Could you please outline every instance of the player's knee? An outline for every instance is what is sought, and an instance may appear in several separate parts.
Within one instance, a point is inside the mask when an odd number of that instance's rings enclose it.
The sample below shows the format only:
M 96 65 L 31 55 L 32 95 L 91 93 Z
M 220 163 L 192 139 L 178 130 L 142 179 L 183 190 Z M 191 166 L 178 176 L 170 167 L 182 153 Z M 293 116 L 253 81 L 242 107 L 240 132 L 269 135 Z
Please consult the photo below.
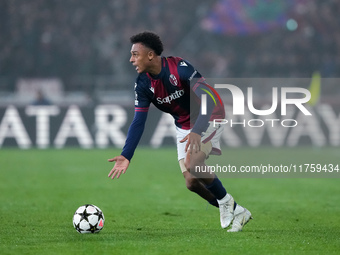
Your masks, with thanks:
M 185 166 L 187 170 L 191 173 L 195 175 L 195 172 L 197 172 L 197 168 L 202 165 L 204 164 L 204 159 L 206 158 L 198 157 L 191 157 L 191 159 L 187 158 L 185 161 Z

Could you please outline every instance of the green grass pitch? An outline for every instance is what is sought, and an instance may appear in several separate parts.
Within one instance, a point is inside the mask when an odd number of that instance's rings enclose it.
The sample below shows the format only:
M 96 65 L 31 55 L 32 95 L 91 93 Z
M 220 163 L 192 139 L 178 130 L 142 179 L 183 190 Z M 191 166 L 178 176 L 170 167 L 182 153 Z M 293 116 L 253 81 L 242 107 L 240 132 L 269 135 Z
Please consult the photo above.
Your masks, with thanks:
M 254 218 L 240 233 L 230 233 L 220 228 L 218 209 L 208 205 L 196 195 L 186 190 L 183 178 L 176 161 L 177 156 L 175 148 L 166 148 L 155 150 L 147 148 L 138 148 L 127 172 L 117 180 L 111 180 L 107 176 L 113 165 L 106 160 L 120 153 L 117 149 L 98 150 L 65 149 L 61 150 L 26 150 L 4 149 L 0 150 L 0 254 L 196 254 L 340 254 L 340 178 L 221 178 L 228 191 L 233 195 L 236 201 L 245 206 L 252 212 Z M 223 159 L 238 166 L 242 164 L 283 163 L 340 163 L 340 148 L 291 148 L 287 149 L 259 148 L 239 148 L 225 150 Z M 93 203 L 103 210 L 106 220 L 103 230 L 97 234 L 78 234 L 72 226 L 73 213 L 81 204 Z

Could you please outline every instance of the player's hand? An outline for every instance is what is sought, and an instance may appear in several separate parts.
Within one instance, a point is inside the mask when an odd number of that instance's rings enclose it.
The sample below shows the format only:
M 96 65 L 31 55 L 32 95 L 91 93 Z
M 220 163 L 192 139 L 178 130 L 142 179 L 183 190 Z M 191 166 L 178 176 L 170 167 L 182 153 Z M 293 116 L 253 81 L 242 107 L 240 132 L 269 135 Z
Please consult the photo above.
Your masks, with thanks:
M 117 156 L 111 159 L 108 159 L 109 162 L 115 162 L 115 164 L 111 171 L 110 172 L 108 176 L 109 178 L 110 176 L 112 180 L 113 179 L 116 177 L 119 178 L 122 173 L 125 173 L 129 165 L 130 161 L 123 156 L 121 155 L 119 156 Z
M 199 134 L 192 132 L 189 133 L 189 134 L 180 141 L 182 143 L 186 141 L 187 141 L 186 147 L 185 148 L 185 152 L 188 152 L 189 150 L 190 154 L 191 154 L 199 152 L 201 149 L 201 137 Z

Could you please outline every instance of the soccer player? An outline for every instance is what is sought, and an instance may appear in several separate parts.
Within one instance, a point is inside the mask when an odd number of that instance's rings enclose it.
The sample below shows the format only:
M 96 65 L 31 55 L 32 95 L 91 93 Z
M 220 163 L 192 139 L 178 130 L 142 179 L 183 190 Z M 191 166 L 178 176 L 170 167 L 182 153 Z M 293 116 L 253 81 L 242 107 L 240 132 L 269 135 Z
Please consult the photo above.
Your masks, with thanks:
M 213 205 L 219 208 L 221 227 L 226 229 L 232 222 L 232 227 L 227 231 L 234 232 L 241 231 L 243 227 L 251 218 L 251 213 L 245 208 L 237 204 L 232 197 L 226 190 L 215 174 L 208 171 L 196 171 L 205 167 L 205 160 L 211 154 L 221 154 L 219 139 L 222 133 L 223 125 L 213 125 L 212 120 L 223 119 L 225 113 L 223 104 L 217 92 L 210 86 L 206 82 L 199 72 L 187 61 L 178 57 L 162 57 L 163 47 L 162 41 L 157 34 L 150 32 L 143 32 L 129 38 L 132 44 L 130 61 L 137 71 L 138 75 L 135 85 L 135 116 L 129 128 L 125 145 L 120 155 L 108 160 L 115 163 L 108 176 L 112 178 L 119 178 L 121 174 L 126 172 L 144 130 L 150 104 L 152 103 L 160 110 L 173 116 L 177 132 L 177 148 L 179 165 L 185 179 L 188 190 L 196 193 Z M 200 106 L 203 98 L 206 105 L 205 113 Z

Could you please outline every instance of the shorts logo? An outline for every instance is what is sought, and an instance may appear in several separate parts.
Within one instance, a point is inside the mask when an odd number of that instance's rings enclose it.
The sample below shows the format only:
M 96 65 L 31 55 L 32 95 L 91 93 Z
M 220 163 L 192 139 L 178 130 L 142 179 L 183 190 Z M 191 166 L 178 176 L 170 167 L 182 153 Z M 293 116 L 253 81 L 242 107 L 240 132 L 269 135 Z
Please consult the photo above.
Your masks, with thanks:
M 177 86 L 178 84 L 178 82 L 175 76 L 176 75 L 171 74 L 169 77 L 169 79 L 170 83 L 174 86 Z

